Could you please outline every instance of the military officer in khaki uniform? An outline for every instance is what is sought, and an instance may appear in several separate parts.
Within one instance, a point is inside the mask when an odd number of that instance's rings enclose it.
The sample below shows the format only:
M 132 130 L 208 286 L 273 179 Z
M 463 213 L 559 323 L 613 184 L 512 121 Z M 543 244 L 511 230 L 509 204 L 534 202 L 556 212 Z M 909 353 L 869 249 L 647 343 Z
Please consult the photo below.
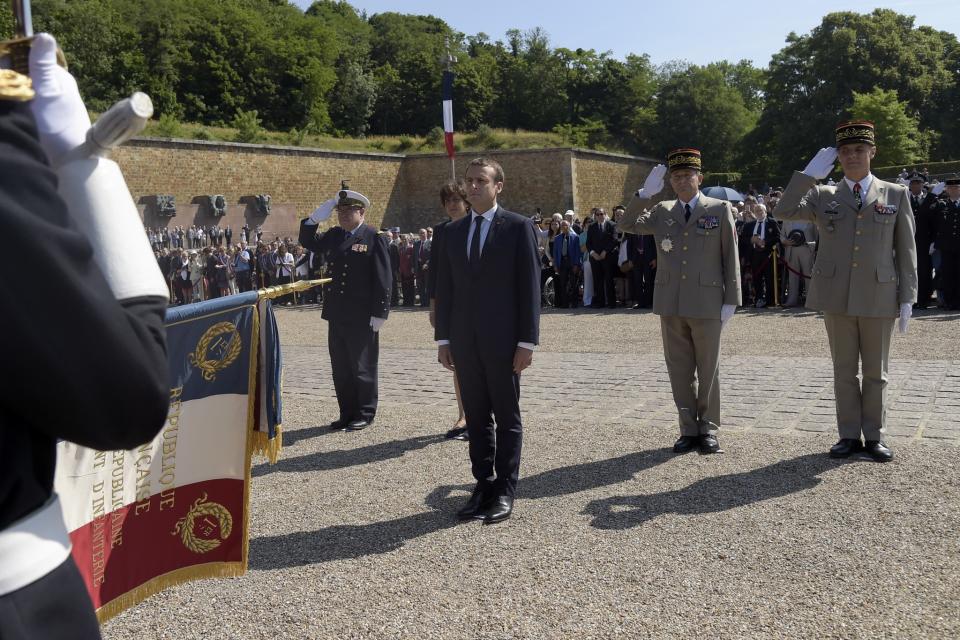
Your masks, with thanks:
M 840 441 L 829 450 L 832 457 L 844 458 L 862 450 L 879 462 L 891 461 L 893 453 L 882 441 L 885 421 L 885 402 L 890 344 L 899 306 L 900 332 L 905 332 L 918 291 L 917 260 L 914 232 L 915 224 L 907 188 L 879 180 L 870 173 L 870 163 L 876 152 L 874 125 L 868 121 L 852 121 L 836 127 L 836 147 L 821 149 L 802 172 L 795 172 L 773 215 L 781 220 L 812 220 L 819 230 L 820 244 L 805 306 L 823 312 L 834 368 L 834 383 Z M 845 176 L 837 187 L 815 184 L 829 175 L 838 156 Z M 857 377 L 862 360 L 862 387 Z
M 678 199 L 654 203 L 652 198 L 662 190 L 666 167 L 657 164 L 630 203 L 617 228 L 624 233 L 653 234 L 658 248 L 653 311 L 660 316 L 665 357 L 674 398 L 679 414 L 681 436 L 674 445 L 674 453 L 685 453 L 696 448 L 703 454 L 720 452 L 716 435 L 720 422 L 719 364 L 721 329 L 741 302 L 738 248 L 733 214 L 729 203 L 707 197 L 698 191 L 702 180 L 700 151 L 692 149 L 679 149 L 668 154 L 669 181 Z

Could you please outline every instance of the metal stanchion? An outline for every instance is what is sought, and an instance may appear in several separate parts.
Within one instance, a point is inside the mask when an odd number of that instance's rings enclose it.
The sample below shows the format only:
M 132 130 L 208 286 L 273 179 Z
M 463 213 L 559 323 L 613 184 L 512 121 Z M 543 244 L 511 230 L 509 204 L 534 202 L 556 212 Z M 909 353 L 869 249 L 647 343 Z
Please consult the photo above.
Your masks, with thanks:
M 773 272 L 774 294 L 774 306 L 779 307 L 780 305 L 779 299 L 780 295 L 780 285 L 778 275 L 778 262 L 779 264 L 778 246 L 774 244 L 773 251 Z

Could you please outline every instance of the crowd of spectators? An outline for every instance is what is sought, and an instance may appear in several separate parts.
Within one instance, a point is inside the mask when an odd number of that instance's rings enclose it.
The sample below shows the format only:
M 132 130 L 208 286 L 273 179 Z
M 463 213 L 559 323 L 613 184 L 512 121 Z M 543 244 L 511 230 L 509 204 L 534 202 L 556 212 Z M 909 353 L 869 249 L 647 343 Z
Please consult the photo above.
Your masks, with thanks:
M 617 232 L 617 223 L 625 208 L 617 204 L 609 217 L 605 208 L 596 206 L 582 218 L 574 210 L 543 216 L 538 209 L 533 219 L 539 230 L 542 301 L 543 306 L 650 309 L 656 284 L 657 252 L 653 237 Z M 245 226 L 239 230 L 239 243 L 231 244 L 233 233 L 230 227 L 175 227 L 168 229 L 146 229 L 159 264 L 171 287 L 171 299 L 177 305 L 299 280 L 324 277 L 323 257 L 309 252 L 289 238 L 265 242 L 262 229 Z M 751 189 L 742 201 L 732 202 L 738 237 L 744 305 L 759 308 L 777 305 L 788 307 L 803 306 L 817 250 L 818 232 L 814 223 L 777 221 L 771 215 L 782 193 L 782 187 L 761 193 Z M 392 307 L 428 306 L 427 286 L 433 237 L 433 227 L 420 228 L 417 233 L 401 233 L 400 228 L 380 229 L 389 236 L 389 248 L 393 274 Z M 320 302 L 323 292 L 318 288 L 279 299 L 279 303 L 288 305 Z M 930 241 L 934 267 L 939 267 L 938 252 Z M 945 306 L 940 293 L 943 285 L 935 280 L 940 306 Z M 898 180 L 908 184 L 910 174 L 905 171 Z

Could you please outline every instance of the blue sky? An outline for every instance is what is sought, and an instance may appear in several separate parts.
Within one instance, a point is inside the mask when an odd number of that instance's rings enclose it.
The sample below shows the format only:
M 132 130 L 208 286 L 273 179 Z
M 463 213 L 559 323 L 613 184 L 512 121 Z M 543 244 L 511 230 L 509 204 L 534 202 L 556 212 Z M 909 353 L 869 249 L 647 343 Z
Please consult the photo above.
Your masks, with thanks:
M 465 2 L 430 0 L 391 2 L 384 0 L 351 0 L 352 6 L 372 14 L 388 11 L 438 16 L 456 30 L 471 35 L 484 31 L 494 40 L 503 40 L 505 31 L 511 28 L 525 30 L 539 26 L 549 34 L 552 47 L 610 50 L 620 59 L 630 53 L 648 53 L 655 64 L 674 59 L 682 59 L 699 64 L 725 59 L 733 61 L 750 58 L 756 66 L 765 67 L 771 56 L 783 47 L 786 36 L 792 31 L 803 35 L 819 24 L 826 12 L 846 10 L 867 13 L 880 6 L 916 16 L 916 23 L 960 35 L 960 0 L 889 0 L 885 3 L 812 0 L 781 2 L 770 0 L 693 0 L 665 2 L 590 0 L 569 3 L 543 0 L 492 0 Z M 297 5 L 307 8 L 313 0 L 295 0 Z

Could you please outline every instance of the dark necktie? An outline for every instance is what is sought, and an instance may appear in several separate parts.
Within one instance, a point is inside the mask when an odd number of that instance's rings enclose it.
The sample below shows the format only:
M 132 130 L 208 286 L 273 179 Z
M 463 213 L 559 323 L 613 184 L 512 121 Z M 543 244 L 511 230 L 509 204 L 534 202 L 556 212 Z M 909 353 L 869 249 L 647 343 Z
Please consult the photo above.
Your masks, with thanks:
M 478 215 L 475 219 L 475 227 L 473 236 L 471 240 L 471 244 L 469 258 L 469 262 L 474 268 L 479 264 L 480 256 L 480 244 L 481 228 L 484 218 Z
M 685 222 L 689 222 L 689 220 L 691 216 L 691 208 L 689 204 L 685 204 L 684 207 L 685 211 L 684 216 L 685 214 Z
M 862 207 L 863 202 L 862 204 L 861 186 L 859 182 L 854 184 L 854 195 L 858 210 Z

